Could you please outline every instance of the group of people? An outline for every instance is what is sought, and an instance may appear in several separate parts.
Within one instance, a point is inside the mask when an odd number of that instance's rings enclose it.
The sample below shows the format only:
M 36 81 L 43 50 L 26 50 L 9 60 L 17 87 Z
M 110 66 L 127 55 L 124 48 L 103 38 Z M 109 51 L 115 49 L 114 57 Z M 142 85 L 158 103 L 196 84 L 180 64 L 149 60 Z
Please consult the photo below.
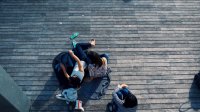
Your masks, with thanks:
M 107 54 L 103 54 L 99 55 L 97 52 L 89 50 L 90 48 L 95 47 L 96 43 L 95 39 L 91 39 L 88 43 L 78 43 L 74 40 L 78 35 L 78 33 L 74 33 L 70 38 L 73 48 L 67 52 L 63 52 L 59 54 L 54 58 L 52 66 L 59 82 L 60 87 L 64 90 L 65 89 L 73 88 L 74 89 L 79 89 L 84 81 L 90 81 L 96 78 L 105 76 L 107 75 L 108 65 L 109 56 Z M 111 112 L 121 112 L 125 110 L 126 109 L 132 108 L 137 106 L 137 99 L 129 90 L 127 85 L 125 84 L 120 84 L 122 85 L 118 85 L 117 89 L 113 92 L 113 98 L 112 103 L 109 103 L 108 108 Z

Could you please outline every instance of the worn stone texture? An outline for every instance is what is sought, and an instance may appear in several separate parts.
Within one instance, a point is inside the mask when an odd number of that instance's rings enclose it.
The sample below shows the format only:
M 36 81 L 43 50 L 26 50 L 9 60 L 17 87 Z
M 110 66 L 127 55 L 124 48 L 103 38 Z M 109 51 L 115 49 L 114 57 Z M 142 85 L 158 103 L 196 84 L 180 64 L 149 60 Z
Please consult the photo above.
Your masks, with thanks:
M 58 83 L 54 75 L 51 67 L 52 59 L 60 52 L 71 49 L 70 44 L 67 38 L 74 32 L 79 32 L 80 36 L 77 41 L 82 42 L 86 42 L 95 37 L 97 43 L 94 50 L 100 53 L 110 53 L 110 61 L 109 65 L 112 69 L 111 77 L 112 81 L 108 91 L 104 97 L 100 101 L 90 100 L 84 104 L 86 112 L 105 112 L 106 104 L 111 101 L 111 94 L 116 85 L 120 83 L 127 83 L 132 92 L 138 97 L 139 106 L 137 112 L 176 112 L 191 107 L 193 108 L 188 111 L 200 111 L 195 108 L 200 108 L 200 92 L 193 84 L 193 77 L 200 69 L 200 1 L 196 0 L 104 0 L 0 0 L 0 63 L 32 101 L 31 112 L 47 111 L 58 112 L 66 111 L 67 108 L 65 102 L 56 100 L 54 96 L 58 91 Z
M 30 108 L 30 99 L 23 93 L 21 89 L 14 81 L 6 71 L 0 65 L 0 110 L 3 112 L 28 112 Z

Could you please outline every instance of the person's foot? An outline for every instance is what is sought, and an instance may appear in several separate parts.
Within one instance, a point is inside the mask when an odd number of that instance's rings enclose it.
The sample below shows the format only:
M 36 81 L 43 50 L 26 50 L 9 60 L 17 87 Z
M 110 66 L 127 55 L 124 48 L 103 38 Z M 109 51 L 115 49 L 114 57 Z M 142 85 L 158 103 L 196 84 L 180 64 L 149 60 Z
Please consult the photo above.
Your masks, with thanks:
M 89 42 L 92 46 L 93 48 L 96 44 L 96 43 L 95 39 L 91 39 Z
M 75 33 L 70 36 L 70 40 L 72 40 L 76 38 L 77 36 L 78 38 L 79 33 L 77 32 Z

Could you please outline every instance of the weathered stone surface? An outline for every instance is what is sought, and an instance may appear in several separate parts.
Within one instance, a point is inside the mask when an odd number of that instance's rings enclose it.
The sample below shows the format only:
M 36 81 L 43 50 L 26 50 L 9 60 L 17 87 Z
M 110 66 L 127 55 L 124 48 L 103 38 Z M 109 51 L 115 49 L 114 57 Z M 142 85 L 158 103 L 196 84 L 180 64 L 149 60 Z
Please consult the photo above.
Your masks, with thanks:
M 0 63 L 29 97 L 32 99 L 33 104 L 31 108 L 31 112 L 48 111 L 66 111 L 66 103 L 56 100 L 54 96 L 58 91 L 58 84 L 55 77 L 52 73 L 51 63 L 55 55 L 62 51 L 65 51 L 71 48 L 67 38 L 74 32 L 79 32 L 80 36 L 76 41 L 86 42 L 95 37 L 97 43 L 94 49 L 100 53 L 106 52 L 110 54 L 110 61 L 109 65 L 112 69 L 111 77 L 112 79 L 109 89 L 105 96 L 99 101 L 89 101 L 85 103 L 86 112 L 104 112 L 106 104 L 111 101 L 111 94 L 115 86 L 119 83 L 126 83 L 130 85 L 131 90 L 138 98 L 139 103 L 138 112 L 178 112 L 181 104 L 191 101 L 195 103 L 188 103 L 181 108 L 185 109 L 189 105 L 200 108 L 199 92 L 193 84 L 193 77 L 200 69 L 200 10 L 200 1 L 196 0 L 104 0 L 36 0 L 0 0 Z M 193 109 L 188 111 L 194 111 Z

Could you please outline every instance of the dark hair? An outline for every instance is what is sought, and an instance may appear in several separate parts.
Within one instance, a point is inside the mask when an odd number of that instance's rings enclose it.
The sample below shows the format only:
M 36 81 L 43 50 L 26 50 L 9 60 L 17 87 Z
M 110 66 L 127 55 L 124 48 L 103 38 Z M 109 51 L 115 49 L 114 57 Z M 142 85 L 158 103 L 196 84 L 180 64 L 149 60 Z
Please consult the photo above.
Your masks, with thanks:
M 71 78 L 70 76 L 70 81 L 73 87 L 75 88 L 79 88 L 81 83 L 80 84 L 80 79 L 78 77 L 74 76 L 72 76 Z
M 99 67 L 102 66 L 102 62 L 101 58 L 97 52 L 91 51 L 87 51 L 87 55 L 90 59 L 92 63 Z
M 127 96 L 126 98 L 125 96 L 125 102 L 124 100 L 123 106 L 127 108 L 132 108 L 136 106 L 137 106 L 138 103 L 137 100 L 136 96 L 129 92 Z

